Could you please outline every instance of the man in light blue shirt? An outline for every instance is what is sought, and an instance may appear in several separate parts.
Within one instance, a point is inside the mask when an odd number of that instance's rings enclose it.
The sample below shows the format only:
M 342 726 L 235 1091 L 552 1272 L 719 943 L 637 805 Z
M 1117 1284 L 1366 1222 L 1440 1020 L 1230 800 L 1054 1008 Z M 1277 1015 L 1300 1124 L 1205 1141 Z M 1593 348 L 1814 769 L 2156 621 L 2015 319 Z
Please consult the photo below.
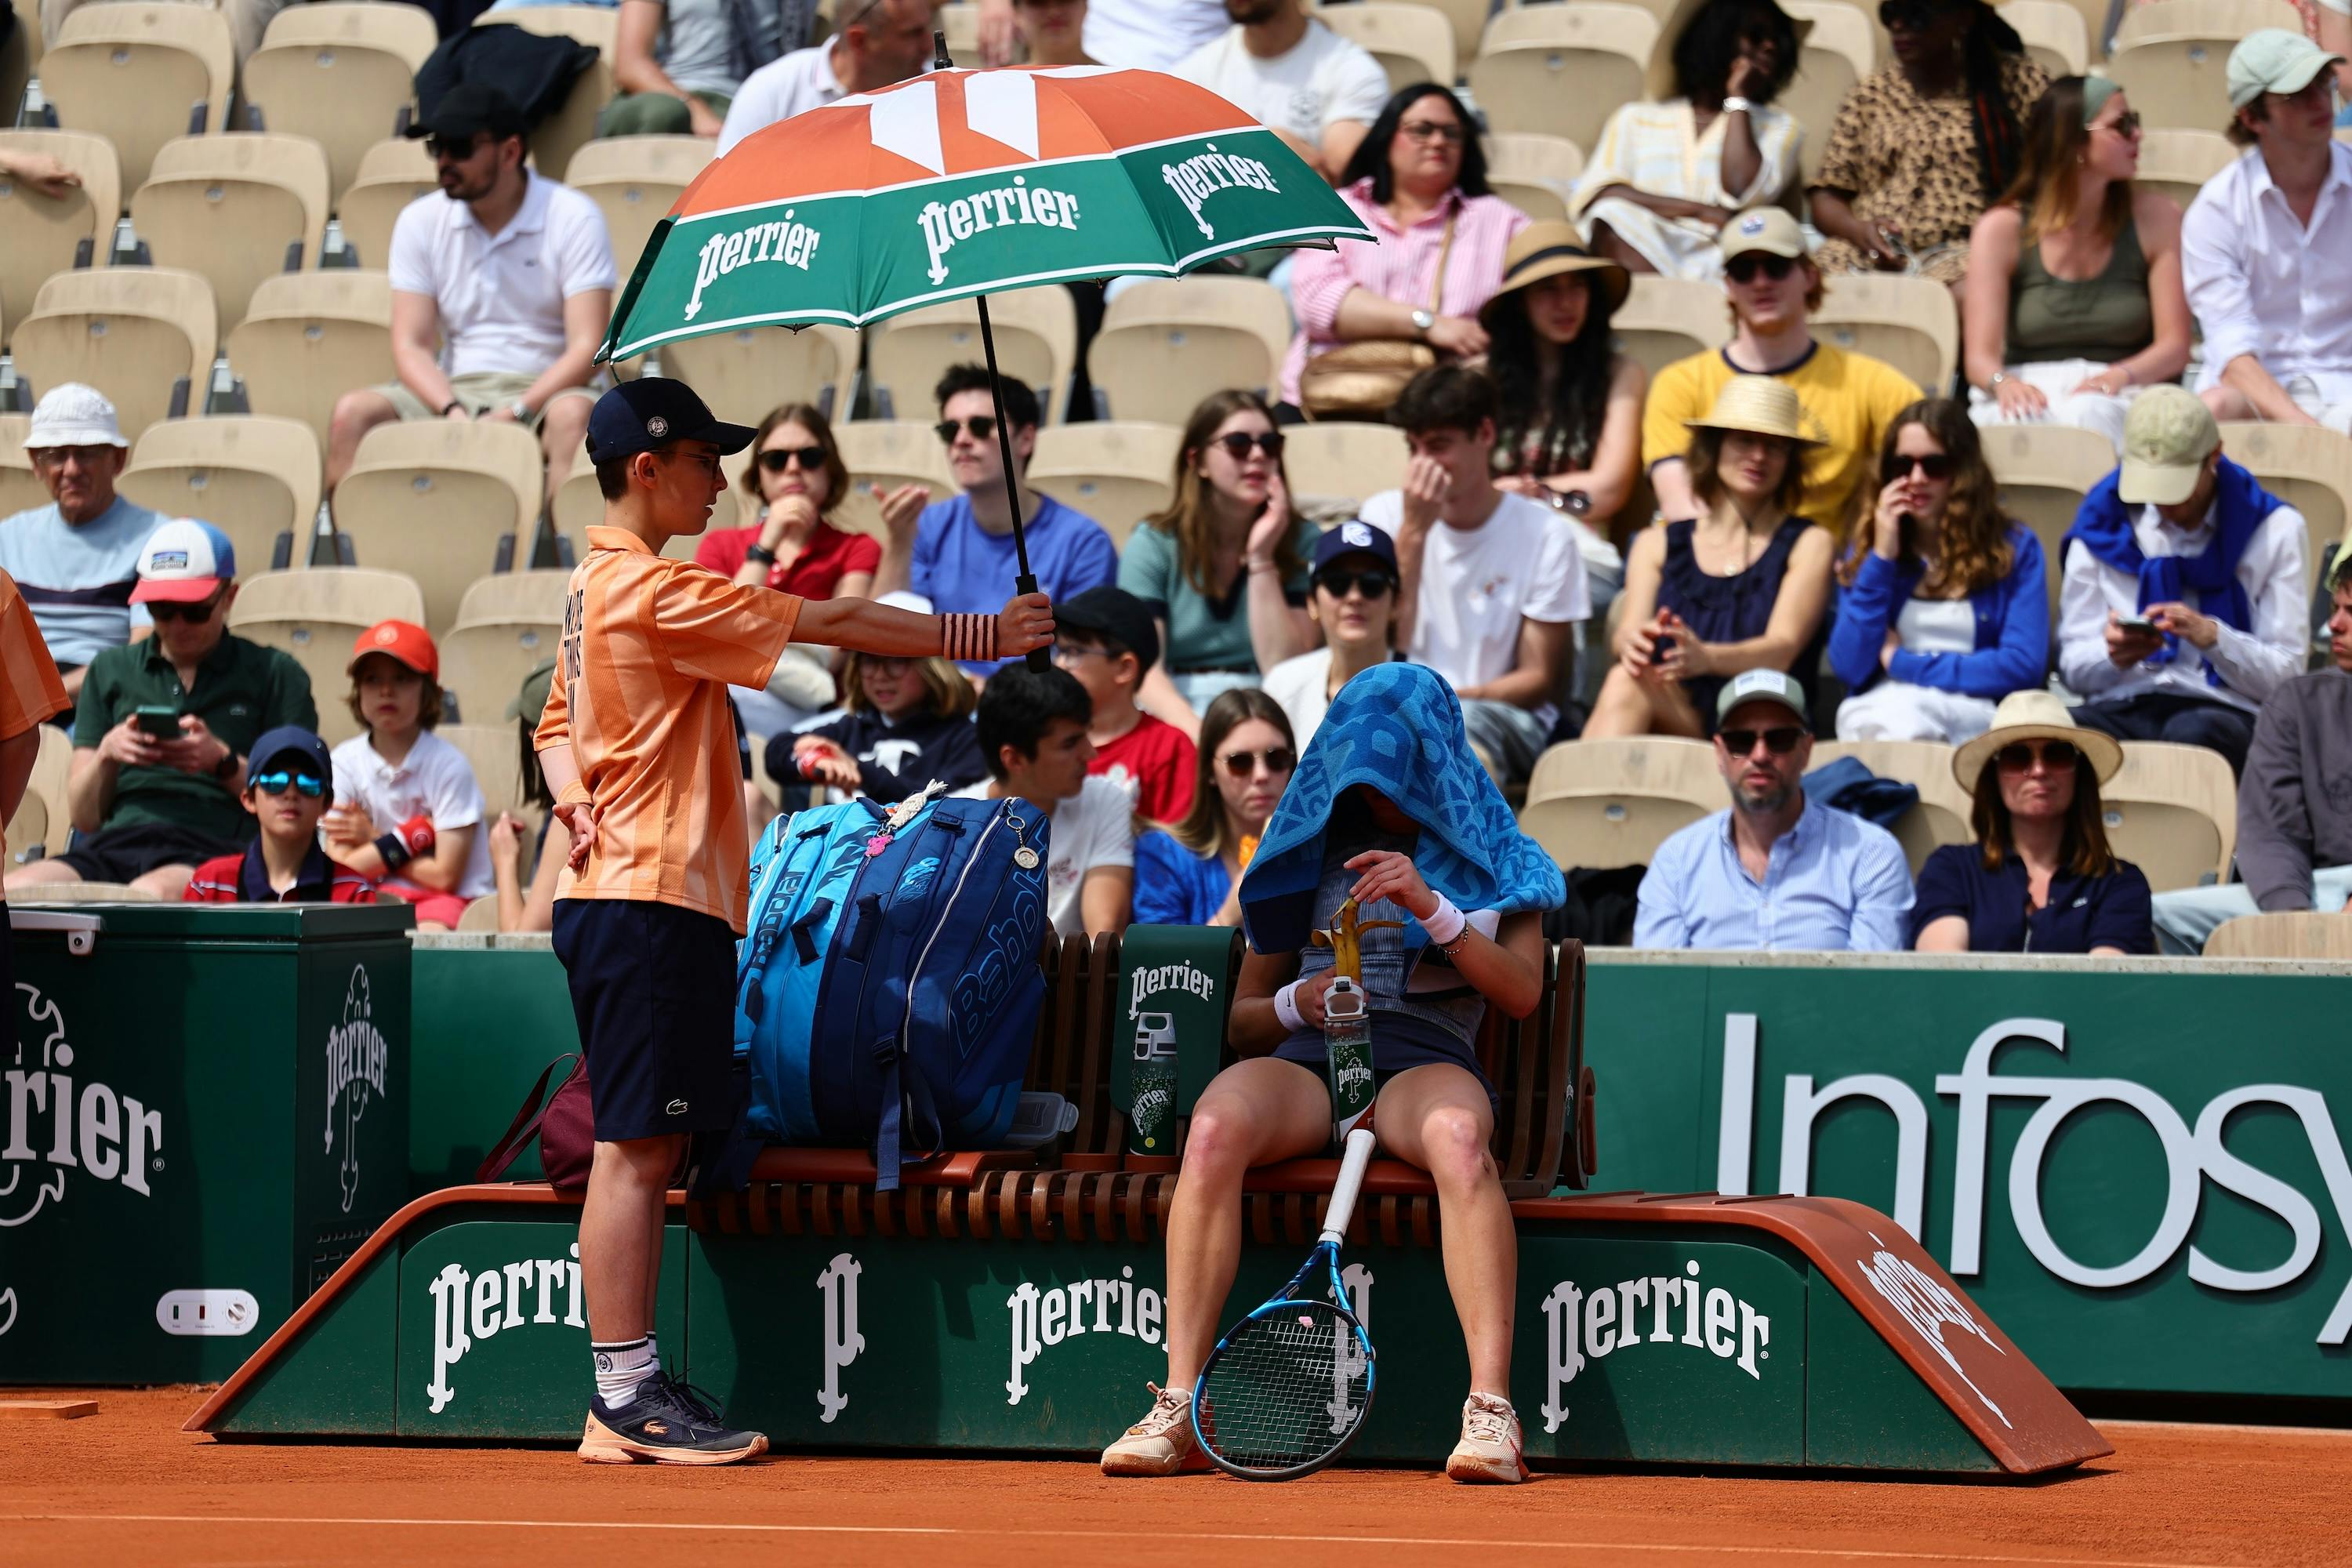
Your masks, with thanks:
M 1732 796 L 1732 806 L 1678 831 L 1661 846 L 1640 886 L 1633 946 L 1640 948 L 1755 951 L 1900 951 L 1913 889 L 1906 858 L 1894 837 L 1862 818 L 1810 802 L 1801 784 L 1812 748 L 1803 689 L 1783 671 L 1755 668 L 1729 681 L 1718 700 L 1717 761 Z

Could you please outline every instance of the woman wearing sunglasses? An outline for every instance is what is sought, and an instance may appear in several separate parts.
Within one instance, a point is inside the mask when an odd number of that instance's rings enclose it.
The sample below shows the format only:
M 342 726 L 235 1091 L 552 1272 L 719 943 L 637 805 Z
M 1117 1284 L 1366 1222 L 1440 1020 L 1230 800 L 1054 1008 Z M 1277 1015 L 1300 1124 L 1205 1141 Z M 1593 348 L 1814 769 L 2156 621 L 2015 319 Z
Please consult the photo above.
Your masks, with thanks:
M 1161 658 L 1146 675 L 1137 700 L 1147 711 L 1198 739 L 1201 711 L 1223 690 L 1259 685 L 1261 672 L 1314 646 L 1316 631 L 1303 606 L 1308 588 L 1307 563 L 1319 530 L 1293 510 L 1281 459 L 1284 439 L 1265 400 L 1254 392 L 1228 390 L 1205 398 L 1187 421 L 1175 468 L 1172 504 L 1135 529 L 1122 553 L 1116 584 L 1150 607 L 1160 636 Z
M 1351 519 L 1326 531 L 1317 542 L 1308 614 L 1324 635 L 1324 646 L 1285 661 L 1267 674 L 1264 689 L 1282 706 L 1299 746 L 1307 745 L 1319 727 L 1333 698 L 1357 674 L 1396 658 L 1395 629 L 1400 573 L 1393 541 L 1384 530 Z
M 1880 489 L 1859 507 L 1836 573 L 1842 588 L 1828 650 L 1833 670 L 1853 693 L 1839 707 L 1836 733 L 1841 740 L 1924 740 L 1959 744 L 1984 733 L 1999 700 L 2016 691 L 2042 686 L 2050 656 L 2049 605 L 2043 552 L 2034 534 L 2000 513 L 1994 479 L 1984 460 L 1977 427 L 1956 400 L 1933 398 L 1916 403 L 1895 419 L 1881 456 Z
M 2105 835 L 2099 785 L 2113 777 L 2124 760 L 2117 741 L 2076 725 L 2063 702 L 2044 689 L 2017 691 L 2001 702 L 1991 729 L 1955 752 L 1954 777 L 1972 795 L 1975 842 L 1936 848 L 1919 870 L 1911 916 L 1911 946 L 1922 952 L 2019 952 L 2116 956 L 2154 952 L 2150 889 L 2139 868 L 2115 857 Z
M 1211 702 L 1202 719 L 1195 784 L 1189 811 L 1181 821 L 1141 834 L 1136 841 L 1133 919 L 1137 923 L 1233 926 L 1241 924 L 1238 889 L 1243 871 L 1297 764 L 1297 749 L 1288 721 L 1279 704 L 1263 691 L 1244 689 L 1225 692 Z
M 2121 450 L 2125 413 L 2137 388 L 2179 378 L 2190 353 L 2191 318 L 2183 286 L 2179 208 L 2167 195 L 2133 186 L 2139 154 L 2140 121 L 2120 87 L 2104 77 L 2060 79 L 2037 100 L 2026 125 L 2024 160 L 2014 186 L 1974 227 L 1966 291 L 1965 360 L 1973 417 L 1982 425 L 2046 422 L 2094 429 Z

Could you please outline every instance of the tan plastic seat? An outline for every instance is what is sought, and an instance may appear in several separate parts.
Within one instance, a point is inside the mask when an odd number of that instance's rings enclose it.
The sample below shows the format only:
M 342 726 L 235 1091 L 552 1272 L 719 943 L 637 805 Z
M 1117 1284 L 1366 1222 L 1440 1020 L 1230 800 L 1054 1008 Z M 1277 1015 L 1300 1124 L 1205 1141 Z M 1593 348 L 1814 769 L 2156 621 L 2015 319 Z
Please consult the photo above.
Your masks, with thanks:
M 152 426 L 139 437 L 117 487 L 135 503 L 172 516 L 195 516 L 212 522 L 229 536 L 241 572 L 248 575 L 282 564 L 277 552 L 282 542 L 286 553 L 283 564 L 308 565 L 320 490 L 320 450 L 310 427 L 299 421 L 269 415 L 173 419 Z
M 1272 394 L 1293 331 L 1278 289 L 1254 279 L 1208 278 L 1146 281 L 1122 292 L 1107 309 L 1103 328 L 1087 352 L 1088 373 L 1097 395 L 1113 419 L 1183 426 L 1202 399 L 1223 389 L 1242 388 Z
M 158 0 L 99 0 L 70 11 L 42 61 L 41 80 L 60 128 L 100 133 L 114 143 L 126 189 L 144 183 L 156 151 L 173 137 L 224 131 L 234 78 L 234 56 L 227 20 L 210 7 Z
M 1712 352 L 1727 342 L 1731 332 L 1728 305 L 1722 287 L 1714 283 L 1643 274 L 1634 276 L 1626 300 L 1611 319 L 1622 350 L 1643 366 L 1653 379 L 1667 365 L 1693 355 Z
M 951 0 L 947 4 L 938 5 L 933 25 L 943 34 L 951 58 L 961 66 L 979 65 L 980 34 L 980 6 L 971 0 Z M 828 8 L 838 14 L 842 13 L 842 7 L 836 5 Z
M 1342 503 L 1351 514 L 1368 496 L 1400 487 L 1410 454 L 1403 433 L 1392 426 L 1351 422 L 1324 422 L 1287 428 L 1283 464 L 1295 507 L 1316 513 Z
M 110 397 L 126 431 L 141 430 L 171 414 L 176 401 L 184 412 L 201 409 L 217 343 L 216 309 L 210 287 L 199 274 L 170 268 L 113 267 L 58 273 L 42 286 L 31 314 L 10 331 L 18 372 L 40 392 L 69 380 L 92 384 Z
M 1841 741 L 1823 738 L 1814 742 L 1811 766 L 1818 768 L 1845 756 L 1858 760 L 1876 776 L 1915 785 L 1921 798 L 1893 828 L 1915 875 L 1930 853 L 1942 845 L 1971 842 L 1972 797 L 1956 782 L 1951 772 L 1954 747 L 1940 742 L 1914 741 Z
M 656 226 L 688 184 L 710 160 L 714 143 L 699 136 L 618 136 L 592 141 L 573 153 L 565 182 L 594 201 L 605 218 L 614 258 L 625 281 Z
M 526 820 L 535 834 L 539 811 L 524 806 L 521 793 L 522 768 L 517 723 L 505 718 L 507 705 L 515 700 L 516 692 L 511 689 L 499 696 L 481 719 L 440 725 L 435 732 L 463 753 L 482 793 L 488 814 L 485 822 L 494 822 L 499 812 L 510 811 Z M 476 903 L 495 906 L 496 898 L 486 898 Z
M 2151 128 L 2210 130 L 2229 124 L 2231 117 L 2226 81 L 2226 62 L 2238 35 L 2218 36 L 2202 32 L 2189 36 L 2143 34 L 2127 42 L 2119 41 L 2106 64 L 2107 72 L 2128 92 L 2130 102 Z M 2127 20 L 2138 6 L 2126 10 Z
M 309 570 L 263 573 L 242 581 L 227 618 L 230 627 L 245 638 L 283 650 L 299 661 L 310 676 L 320 719 L 319 734 L 331 746 L 359 731 L 342 696 L 352 689 L 348 668 L 358 637 L 369 627 L 387 618 L 424 622 L 425 598 L 416 582 L 402 573 L 359 567 L 321 567 Z
M 961 300 L 922 308 L 880 321 L 867 331 L 866 385 L 878 414 L 889 418 L 919 419 L 934 411 L 933 391 L 940 376 L 952 365 L 985 363 L 976 302 Z M 988 302 L 998 365 L 1002 373 L 1028 384 L 1041 399 L 1043 424 L 1053 426 L 1063 420 L 1076 358 L 1077 327 L 1075 303 L 1066 288 L 1052 285 L 991 295 Z
M 2352 438 L 2319 426 L 2232 422 L 2221 426 L 2225 454 L 2259 478 L 2266 488 L 2302 512 L 2305 520 L 2305 580 L 2308 590 L 2318 587 L 2317 574 L 2329 549 L 2345 539 L 2352 518 Z
M 1250 330 L 1263 342 L 1278 367 L 1297 331 L 1286 300 L 1273 285 L 1252 278 L 1211 276 L 1168 279 L 1139 279 L 1133 281 L 1106 310 L 1106 329 L 1133 320 L 1168 320 L 1198 315 Z
M 2221 132 L 2212 129 L 2150 128 L 2142 131 L 2139 164 L 2134 184 L 2164 192 L 2186 212 L 2202 186 L 2237 159 L 2241 152 Z
M 0 520 L 14 516 L 18 512 L 47 504 L 51 499 L 47 488 L 31 466 L 30 456 L 21 445 L 29 426 L 29 415 L 0 415 Z
M 1940 395 L 1951 385 L 1958 361 L 1958 310 L 1948 288 L 1929 279 L 1892 275 L 1842 276 L 1831 282 L 1823 308 L 1811 318 L 1815 333 L 1849 352 L 1868 354 L 1892 365 L 1933 395 Z
M 1445 16 L 1452 32 L 1456 62 L 1466 60 L 1476 54 L 1492 8 L 1490 0 L 1416 0 L 1419 4 Z
M 604 503 L 593 468 L 583 447 L 551 502 L 550 518 L 556 535 L 569 541 L 575 561 L 586 553 L 585 529 L 602 523 Z M 703 536 L 740 526 L 744 516 L 740 505 L 742 495 L 730 471 L 730 486 L 719 495 L 702 535 L 672 537 L 661 553 L 675 559 L 692 560 Z
M 925 421 L 903 420 L 891 421 L 867 420 L 835 426 L 835 444 L 856 488 L 876 485 L 887 491 L 911 481 L 929 485 L 935 500 L 956 493 L 956 486 L 932 423 Z
M 2032 530 L 2043 549 L 2048 598 L 2054 637 L 2057 607 L 2063 578 L 2062 541 L 2072 527 L 2084 495 L 2118 465 L 2113 446 L 2098 433 L 2076 427 L 2036 424 L 1984 427 L 1980 431 L 1982 448 L 1998 484 L 2001 510 Z
M 1584 167 L 1585 156 L 1576 144 L 1562 137 L 1528 132 L 1496 134 L 1488 138 L 1487 159 L 1489 184 L 1494 193 L 1538 221 L 1567 219 L 1570 191 Z
M 1574 5 L 1528 6 L 1502 13 L 1489 26 L 1481 54 L 1468 66 L 1467 83 L 1495 132 L 1532 132 L 1563 136 L 1580 146 L 1591 146 L 1617 105 L 1644 97 L 1644 77 L 1660 30 L 1657 17 L 1645 8 L 1602 0 L 1580 0 Z
M 13 868 L 47 856 L 50 851 L 50 822 L 47 801 L 38 794 L 28 789 L 21 798 L 17 810 L 5 825 L 6 866 Z M 58 835 L 56 847 L 62 850 L 64 834 Z
M 1670 835 L 1726 805 L 1727 797 L 1711 744 L 1680 738 L 1636 737 L 1565 742 L 1547 749 L 1534 763 L 1518 824 L 1562 868 L 1602 868 L 1647 864 Z
M 595 5 L 551 5 L 484 14 L 476 19 L 475 26 L 516 25 L 541 36 L 567 37 L 596 49 L 600 58 L 576 79 L 562 108 L 540 123 L 529 140 L 532 164 L 550 179 L 564 180 L 571 156 L 593 138 L 596 117 L 616 91 L 610 64 L 617 40 L 617 9 Z
M 2236 823 L 2236 785 L 2228 761 L 2207 748 L 2153 742 L 2124 742 L 2124 767 L 2101 790 L 2106 834 L 2115 854 L 2140 867 L 2154 891 L 2197 886 L 2205 879 L 2226 877 L 2234 847 Z
M 124 884 L 84 881 L 77 883 L 49 884 L 22 889 L 16 901 L 26 904 L 45 903 L 71 903 L 76 904 L 164 901 L 158 892 Z
M 2090 58 L 2090 32 L 2083 13 L 2066 0 L 2009 0 L 1999 7 L 1999 15 L 2019 33 L 2029 53 L 2052 79 L 2084 73 Z
M 211 283 L 224 333 L 243 319 L 255 289 L 267 278 L 316 265 L 329 211 L 329 172 L 324 151 L 308 137 L 273 133 L 237 133 L 177 138 L 158 149 L 150 178 L 130 199 L 133 226 L 157 264 L 197 270 Z
M 1395 3 L 1391 0 L 1364 0 L 1360 3 L 1318 8 L 1314 15 L 1332 30 L 1361 47 L 1384 67 L 1392 91 L 1430 80 L 1452 88 L 1456 79 L 1456 47 L 1454 24 L 1445 15 L 1428 5 Z
M 241 100 L 260 111 L 270 132 L 310 136 L 320 143 L 328 162 L 331 197 L 338 200 L 358 177 L 361 160 L 372 143 L 394 134 L 399 111 L 414 105 L 414 76 L 438 42 L 432 15 L 419 6 L 341 0 L 316 0 L 279 10 L 268 26 L 262 47 L 244 62 Z
M 231 365 L 244 382 L 252 410 L 299 420 L 310 427 L 322 451 L 327 447 L 334 403 L 346 391 L 391 382 L 395 376 L 390 344 L 391 300 L 387 274 L 373 271 L 333 270 L 274 276 L 258 284 L 243 321 L 230 332 L 227 346 Z
M 43 725 L 39 735 L 36 760 L 28 780 L 27 794 L 38 794 L 46 803 L 50 822 L 61 825 L 69 824 L 68 790 L 73 746 L 68 732 L 53 725 Z
M 2268 0 L 2142 0 L 2123 9 L 2115 32 L 2114 44 L 2117 49 L 2153 37 L 2200 36 L 2227 40 L 2224 52 L 2248 32 L 2279 26 L 2276 14 Z
M 2241 916 L 2221 923 L 2208 938 L 2202 955 L 2210 959 L 2265 959 L 2340 961 L 2352 960 L 2352 915 L 2304 910 Z
M 489 723 L 499 719 L 531 668 L 555 653 L 560 643 L 570 574 L 562 570 L 503 572 L 476 580 L 464 593 L 453 627 L 438 639 L 442 687 L 458 694 L 461 714 L 471 722 Z
M 762 327 L 683 340 L 662 345 L 658 352 L 663 374 L 690 384 L 721 419 L 754 425 L 784 401 L 808 401 L 833 417 L 847 411 L 858 361 L 858 335 L 845 328 L 822 325 L 793 331 Z
M 452 625 L 467 586 L 497 566 L 501 542 L 511 540 L 513 559 L 528 560 L 541 508 L 543 456 L 536 437 L 511 423 L 417 421 L 380 426 L 362 437 L 350 470 L 332 496 L 335 523 L 358 565 L 399 570 L 415 580 L 424 595 L 424 624 L 436 632 Z
M 1031 486 L 1096 521 L 1122 546 L 1139 521 L 1169 507 L 1173 498 L 1172 474 L 1181 443 L 1181 431 L 1165 425 L 1087 422 L 1041 431 L 1027 473 Z
M 338 198 L 337 212 L 345 240 L 362 268 L 387 269 L 392 235 L 400 213 L 415 200 L 439 194 L 436 171 L 420 141 L 398 138 L 375 142 L 362 154 L 355 178 Z
M 101 265 L 121 208 L 120 174 L 112 145 L 101 136 L 89 132 L 30 129 L 0 131 L 0 148 L 13 153 L 47 154 L 80 174 L 81 185 L 57 198 L 45 197 L 26 185 L 0 177 L 0 326 L 14 326 L 31 313 L 39 288 L 51 275 L 75 267 L 80 247 L 90 247 L 89 265 Z

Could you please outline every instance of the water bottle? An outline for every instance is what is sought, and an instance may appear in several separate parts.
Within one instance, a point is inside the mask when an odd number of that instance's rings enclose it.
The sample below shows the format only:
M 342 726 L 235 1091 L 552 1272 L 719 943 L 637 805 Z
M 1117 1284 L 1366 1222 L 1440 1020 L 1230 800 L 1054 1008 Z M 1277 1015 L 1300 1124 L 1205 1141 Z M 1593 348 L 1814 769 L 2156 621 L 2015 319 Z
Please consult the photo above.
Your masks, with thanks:
M 1164 1157 L 1174 1152 L 1174 1111 L 1177 1097 L 1177 1059 L 1173 1013 L 1148 1012 L 1138 1015 L 1134 1050 L 1129 1140 L 1130 1152 Z
M 1324 996 L 1327 1068 L 1333 1098 L 1335 1137 L 1341 1141 L 1370 1109 L 1376 1095 L 1366 994 L 1360 984 L 1344 975 L 1337 978 Z

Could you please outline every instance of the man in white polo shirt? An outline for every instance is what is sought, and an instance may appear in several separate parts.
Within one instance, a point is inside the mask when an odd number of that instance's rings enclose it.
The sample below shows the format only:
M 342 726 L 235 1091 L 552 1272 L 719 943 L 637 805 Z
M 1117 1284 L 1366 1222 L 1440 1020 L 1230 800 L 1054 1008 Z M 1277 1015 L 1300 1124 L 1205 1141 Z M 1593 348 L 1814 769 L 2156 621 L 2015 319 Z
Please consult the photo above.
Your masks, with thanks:
M 398 382 L 347 393 L 338 400 L 331 424 L 325 478 L 331 493 L 349 468 L 366 432 L 396 420 L 448 418 L 513 422 L 537 432 L 545 456 L 549 492 L 568 476 L 593 402 L 593 354 L 605 329 L 617 273 L 600 210 L 586 197 L 525 167 L 525 122 L 519 110 L 497 89 L 463 82 L 450 89 L 409 135 L 425 137 L 436 163 L 442 195 L 413 201 L 398 216 L 391 246 L 392 346 Z
M 715 149 L 722 156 L 752 132 L 853 93 L 864 92 L 909 79 L 929 67 L 934 52 L 932 0 L 843 0 L 846 19 L 831 39 L 793 52 L 751 73 L 731 100 Z

